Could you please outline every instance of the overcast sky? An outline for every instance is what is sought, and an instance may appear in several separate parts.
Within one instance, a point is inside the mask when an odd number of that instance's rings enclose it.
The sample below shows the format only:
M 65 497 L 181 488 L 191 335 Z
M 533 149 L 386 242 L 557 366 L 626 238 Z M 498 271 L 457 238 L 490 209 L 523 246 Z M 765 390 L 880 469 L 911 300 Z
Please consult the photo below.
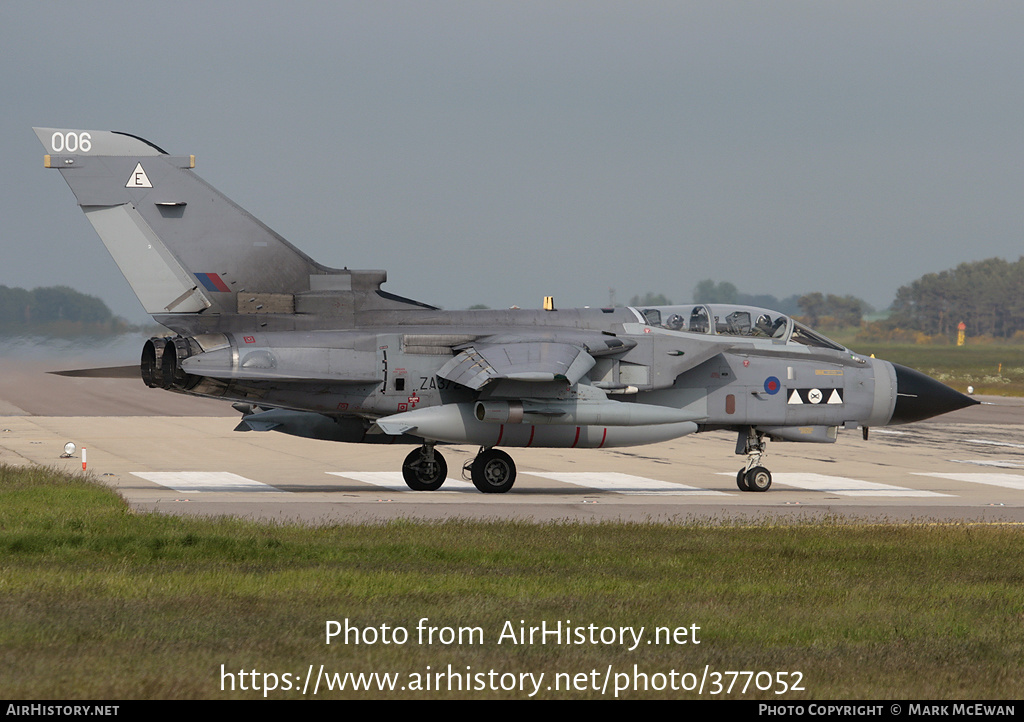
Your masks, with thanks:
M 471 2 L 0 2 L 0 146 L 4 159 L 0 284 L 28 287 L 63 284 L 103 297 L 116 313 L 139 320 L 145 315 L 57 172 L 46 170 L 31 125 L 128 131 L 177 154 L 196 154 L 196 173 L 327 266 L 388 269 L 387 290 L 452 309 L 474 305 L 539 307 L 545 294 L 562 306 L 601 305 L 653 290 L 685 303 L 701 278 L 732 281 L 744 292 L 784 296 L 816 290 L 856 295 L 885 308 L 899 286 L 930 272 L 993 256 L 1015 260 L 1024 253 L 1024 4 L 1017 2 Z

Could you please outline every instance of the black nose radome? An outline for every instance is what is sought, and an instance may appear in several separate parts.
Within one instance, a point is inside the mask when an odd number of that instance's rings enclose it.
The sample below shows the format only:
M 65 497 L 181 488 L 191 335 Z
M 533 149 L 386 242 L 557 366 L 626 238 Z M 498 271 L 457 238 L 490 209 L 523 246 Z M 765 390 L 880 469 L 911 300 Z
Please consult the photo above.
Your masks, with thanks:
M 915 422 L 977 404 L 977 400 L 967 396 L 943 384 L 916 370 L 893 363 L 897 380 L 897 397 L 890 424 L 897 424 Z

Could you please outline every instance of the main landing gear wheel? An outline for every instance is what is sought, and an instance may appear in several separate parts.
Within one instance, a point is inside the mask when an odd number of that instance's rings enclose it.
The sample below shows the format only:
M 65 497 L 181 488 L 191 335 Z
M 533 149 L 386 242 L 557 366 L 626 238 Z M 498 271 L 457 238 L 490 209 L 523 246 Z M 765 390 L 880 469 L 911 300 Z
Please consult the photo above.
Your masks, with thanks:
M 741 468 L 737 474 L 736 479 L 737 485 L 740 491 L 750 491 L 746 483 L 746 467 Z
M 745 473 L 745 479 L 747 490 L 755 492 L 765 492 L 771 487 L 772 479 L 770 472 L 764 467 L 756 466 Z
M 471 469 L 471 478 L 475 487 L 482 493 L 504 493 L 512 489 L 516 476 L 516 470 L 514 462 L 508 454 L 498 449 L 492 448 L 481 451 L 472 462 Z
M 447 471 L 447 465 L 442 455 L 431 448 L 423 447 L 411 452 L 406 458 L 402 467 L 403 478 L 411 490 L 418 491 L 431 491 L 439 489 L 446 479 Z

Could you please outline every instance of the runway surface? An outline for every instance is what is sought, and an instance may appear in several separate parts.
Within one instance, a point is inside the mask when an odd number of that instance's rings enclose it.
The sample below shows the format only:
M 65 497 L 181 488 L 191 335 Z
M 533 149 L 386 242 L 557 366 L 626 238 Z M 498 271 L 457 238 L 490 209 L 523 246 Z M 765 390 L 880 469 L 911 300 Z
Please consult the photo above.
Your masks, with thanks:
M 37 463 L 69 470 L 81 469 L 81 451 L 69 460 L 59 458 L 67 440 L 87 449 L 88 471 L 120 492 L 134 509 L 176 514 L 223 515 L 308 523 L 371 522 L 402 517 L 424 519 L 471 518 L 475 519 L 684 521 L 699 519 L 730 521 L 834 517 L 854 520 L 944 522 L 953 521 L 1024 522 L 1024 399 L 987 398 L 988 404 L 915 425 L 873 429 L 865 442 L 858 431 L 842 432 L 833 445 L 771 443 L 765 460 L 773 475 L 773 487 L 766 493 L 739 492 L 734 478 L 744 459 L 733 454 L 735 435 L 713 432 L 648 446 L 614 450 L 509 449 L 520 470 L 514 489 L 505 495 L 482 495 L 461 477 L 461 467 L 477 452 L 473 446 L 439 446 L 448 462 L 449 479 L 439 492 L 412 492 L 401 482 L 400 465 L 412 447 L 341 444 L 290 437 L 272 432 L 233 432 L 238 416 L 228 404 L 146 389 L 138 380 L 69 378 L 44 375 L 45 365 L 3 362 L 0 366 L 0 464 Z

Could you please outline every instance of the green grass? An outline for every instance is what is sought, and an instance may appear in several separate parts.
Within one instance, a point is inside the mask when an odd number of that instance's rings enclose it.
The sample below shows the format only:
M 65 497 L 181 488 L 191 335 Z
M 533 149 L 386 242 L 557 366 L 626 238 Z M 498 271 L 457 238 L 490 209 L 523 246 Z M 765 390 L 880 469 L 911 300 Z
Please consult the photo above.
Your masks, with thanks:
M 953 345 L 930 345 L 898 344 L 875 342 L 858 342 L 846 337 L 842 342 L 859 353 L 869 354 L 916 369 L 952 387 L 964 392 L 968 386 L 973 386 L 975 393 L 1011 396 L 1024 396 L 1024 346 L 1007 344 L 970 344 L 960 347 Z
M 545 688 L 557 673 L 632 673 L 634 664 L 644 673 L 727 671 L 803 672 L 804 693 L 747 692 L 746 698 L 1017 698 L 1024 655 L 1024 568 L 1018 527 L 960 525 L 761 525 L 555 524 L 398 521 L 373 525 L 304 527 L 133 514 L 116 494 L 89 481 L 44 470 L 0 467 L 0 695 L 9 698 L 253 698 L 259 692 L 220 689 L 220 670 L 303 675 L 311 664 L 331 672 L 401 672 L 403 684 L 427 669 L 545 673 Z M 699 627 L 700 645 L 577 646 L 496 644 L 504 624 L 570 621 L 576 626 Z M 401 626 L 410 632 L 409 643 L 362 645 L 324 642 L 326 620 L 346 620 L 362 627 Z M 416 644 L 416 625 L 424 616 L 435 626 L 482 628 L 483 645 Z M 322 697 L 526 697 L 521 691 L 320 692 Z M 543 691 L 538 697 L 600 697 L 596 691 Z M 693 694 L 654 690 L 624 693 L 628 697 L 685 697 Z M 269 693 L 272 698 L 300 697 L 293 689 Z

